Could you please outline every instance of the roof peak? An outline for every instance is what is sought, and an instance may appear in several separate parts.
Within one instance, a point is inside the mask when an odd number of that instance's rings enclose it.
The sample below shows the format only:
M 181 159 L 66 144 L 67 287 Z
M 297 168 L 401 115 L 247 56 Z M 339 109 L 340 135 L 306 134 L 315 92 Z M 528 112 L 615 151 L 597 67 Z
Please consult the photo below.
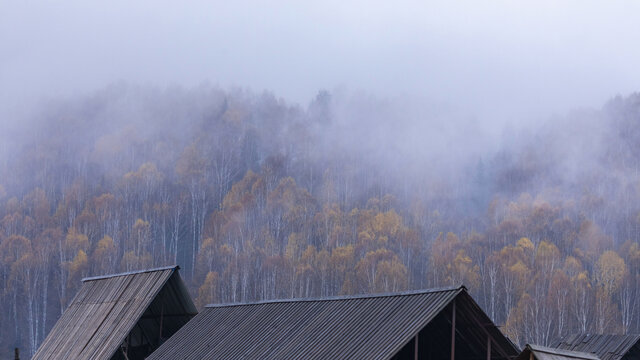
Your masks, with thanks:
M 181 268 L 177 265 L 170 265 L 172 266 L 167 266 L 155 268 L 139 270 L 134 271 L 103 275 L 100 276 L 86 277 L 82 279 L 82 282 L 92 281 L 124 276 L 134 275 L 143 273 L 160 271 L 173 270 L 178 270 Z
M 231 303 L 213 304 L 209 304 L 204 307 L 208 308 L 215 308 L 239 306 L 257 305 L 279 303 L 306 302 L 320 302 L 327 301 L 350 300 L 374 298 L 378 298 L 400 296 L 406 296 L 417 295 L 441 292 L 449 292 L 467 290 L 467 289 L 463 284 L 458 286 L 444 287 L 428 289 L 414 290 L 399 292 L 386 293 L 368 294 L 349 295 L 345 296 L 338 296 L 307 298 L 274 299 L 270 300 L 265 300 L 253 302 Z

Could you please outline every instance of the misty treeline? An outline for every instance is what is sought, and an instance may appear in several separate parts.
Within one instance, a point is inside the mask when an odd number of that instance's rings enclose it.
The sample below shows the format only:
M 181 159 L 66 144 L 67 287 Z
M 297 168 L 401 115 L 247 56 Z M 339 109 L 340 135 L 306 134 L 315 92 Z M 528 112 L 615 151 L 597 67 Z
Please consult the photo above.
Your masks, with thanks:
M 464 284 L 495 322 L 515 341 L 546 345 L 556 337 L 575 332 L 617 333 L 640 332 L 640 301 L 636 300 L 640 286 L 640 95 L 613 99 L 600 110 L 579 110 L 527 130 L 508 128 L 503 135 L 483 140 L 482 128 L 474 119 L 434 104 L 419 108 L 399 100 L 385 101 L 365 95 L 321 92 L 307 107 L 290 105 L 268 93 L 200 87 L 160 89 L 117 84 L 86 97 L 43 103 L 26 118 L 7 119 L 0 149 L 0 336 L 4 357 L 14 345 L 31 355 L 81 286 L 82 277 L 178 264 L 199 307 L 209 303 L 397 291 Z

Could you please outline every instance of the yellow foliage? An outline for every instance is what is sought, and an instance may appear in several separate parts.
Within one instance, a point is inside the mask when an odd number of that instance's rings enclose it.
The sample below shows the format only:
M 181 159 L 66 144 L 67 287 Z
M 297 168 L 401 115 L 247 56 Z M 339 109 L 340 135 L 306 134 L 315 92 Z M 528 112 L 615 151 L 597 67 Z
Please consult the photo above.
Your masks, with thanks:
M 588 275 L 589 274 L 585 271 L 581 272 L 573 279 L 574 284 L 575 283 L 579 283 L 578 282 L 586 284 L 589 289 L 591 287 L 590 282 Z
M 594 311 L 595 309 L 595 329 L 597 333 L 617 333 L 619 330 L 619 317 L 620 315 L 617 307 L 613 302 L 610 294 L 605 287 L 599 287 L 596 291 Z
M 407 268 L 399 260 L 396 255 L 390 260 L 384 260 L 379 262 L 376 267 L 377 276 L 376 279 L 375 290 L 379 292 L 395 292 L 407 289 Z
M 383 233 L 389 236 L 395 237 L 397 234 L 402 224 L 402 220 L 398 214 L 393 210 L 391 210 L 384 213 L 379 213 L 375 216 L 374 223 L 374 229 L 376 232 Z
M 335 248 L 331 253 L 330 262 L 334 269 L 341 272 L 344 272 L 348 270 L 352 267 L 355 260 L 355 254 L 354 247 L 351 245 Z
M 625 262 L 616 252 L 610 250 L 604 252 L 597 261 L 596 266 L 596 279 L 599 285 L 603 287 L 606 293 L 610 295 L 621 286 L 623 279 L 627 272 L 627 268 Z
M 17 261 L 26 254 L 32 251 L 31 241 L 23 236 L 13 235 L 9 237 L 4 239 L 0 244 L 0 259 L 3 264 L 10 264 Z
M 115 259 L 117 255 L 117 250 L 113 240 L 110 236 L 106 235 L 101 239 L 99 240 L 92 254 L 92 267 L 100 273 L 104 273 L 113 270 L 109 267 L 115 263 Z
M 306 249 L 303 253 L 301 257 L 301 261 L 310 264 L 312 264 L 315 259 L 317 253 L 316 248 L 312 245 L 308 245 Z
M 137 257 L 134 251 L 128 251 L 123 254 L 123 255 L 120 262 L 120 267 L 121 271 L 125 272 L 126 271 L 130 271 L 134 270 L 138 268 L 142 268 L 144 265 L 140 264 L 140 260 L 138 256 Z
M 356 287 L 354 283 L 353 277 L 351 273 L 347 273 L 342 284 L 340 291 L 340 295 L 352 295 L 356 293 Z
M 530 251 L 534 251 L 535 247 L 531 240 L 526 237 L 522 237 L 517 241 L 516 246 L 521 248 L 526 251 L 524 252 Z
M 216 245 L 215 241 L 212 237 L 208 237 L 204 239 L 203 239 L 201 244 L 200 247 L 200 253 L 212 253 L 216 250 Z
M 552 243 L 546 241 L 542 241 L 539 245 L 536 253 L 536 257 L 559 257 L 560 255 L 559 249 Z
M 145 228 L 149 226 L 149 222 L 147 221 L 141 220 L 143 219 L 138 218 L 134 224 L 133 226 L 134 230 L 140 230 Z
M 560 262 L 560 252 L 558 248 L 553 244 L 546 241 L 542 241 L 539 245 L 535 255 L 535 259 L 537 266 L 543 269 L 547 269 L 551 270 L 555 268 Z
M 110 250 L 115 248 L 113 240 L 110 236 L 106 235 L 100 240 L 99 240 L 95 251 L 105 251 Z
M 82 277 L 87 273 L 88 267 L 88 259 L 87 255 L 84 251 L 80 249 L 74 258 L 71 262 L 66 264 L 68 267 L 69 272 L 69 276 L 67 286 L 69 289 L 73 289 L 78 286 Z
M 454 263 L 458 266 L 465 265 L 469 265 L 472 263 L 472 259 L 468 256 L 466 255 L 465 250 L 461 249 L 462 250 L 459 250 L 454 261 Z
M 504 329 L 505 333 L 509 338 L 517 343 L 521 343 L 523 340 L 523 335 L 522 330 L 526 325 L 527 318 L 526 307 L 531 301 L 530 295 L 525 292 L 520 298 L 517 304 L 514 308 L 510 309 Z
M 365 292 L 382 292 L 396 291 L 407 288 L 407 271 L 405 267 L 399 260 L 397 256 L 393 251 L 386 249 L 379 249 L 367 252 L 363 258 L 355 266 L 358 282 Z
M 75 227 L 71 227 L 68 231 L 67 235 L 65 239 L 65 244 L 68 248 L 72 250 L 81 249 L 85 251 L 89 249 L 89 241 L 87 236 L 76 231 Z
M 630 247 L 628 253 L 628 257 L 630 264 L 631 267 L 640 268 L 640 246 L 639 244 L 634 242 Z
M 576 258 L 572 256 L 568 256 L 565 260 L 563 267 L 563 269 L 567 275 L 572 278 L 578 274 L 583 271 L 583 267 L 579 260 Z
M 466 253 L 465 249 L 459 249 L 453 262 L 453 269 L 451 269 L 452 273 L 450 276 L 452 285 L 458 285 L 463 284 L 471 289 L 478 285 L 479 281 L 478 273 L 479 269 L 477 266 L 473 266 L 473 260 Z
M 178 160 L 176 166 L 176 172 L 181 178 L 183 182 L 185 182 L 199 178 L 203 174 L 203 170 L 205 166 L 206 161 L 200 154 L 195 144 L 192 144 L 185 149 L 181 156 Z
M 446 235 L 446 239 L 447 245 L 448 243 L 450 247 L 457 246 L 459 243 L 460 242 L 458 237 L 455 233 L 449 232 Z
M 199 307 L 203 307 L 208 304 L 210 304 L 219 300 L 218 292 L 219 276 L 218 272 L 208 272 L 203 283 L 198 290 L 198 296 L 196 299 L 196 305 Z
M 78 252 L 76 256 L 70 265 L 70 271 L 72 274 L 77 273 L 79 273 L 87 269 L 88 263 L 88 258 L 86 253 L 82 250 L 78 250 Z
M 375 235 L 368 231 L 360 231 L 358 234 L 358 242 L 364 244 L 365 244 L 369 243 L 373 241 Z
M 525 286 L 527 278 L 530 272 L 530 269 L 521 261 L 517 261 L 516 263 L 509 267 L 509 271 L 514 274 L 519 281 L 520 282 L 520 286 Z
M 149 176 L 157 177 L 161 177 L 162 175 L 158 170 L 156 166 L 153 162 L 145 162 L 139 167 L 138 172 L 139 175 L 145 177 L 151 177 Z
M 224 210 L 228 210 L 238 204 L 250 202 L 254 199 L 252 194 L 256 194 L 261 188 L 261 184 L 263 185 L 257 174 L 250 170 L 248 170 L 244 177 L 237 183 L 233 184 L 231 189 L 225 196 L 223 200 L 222 207 Z
M 293 260 L 297 260 L 299 257 L 301 252 L 304 245 L 302 235 L 298 233 L 291 233 L 288 238 L 287 245 L 285 251 L 285 255 L 288 259 Z

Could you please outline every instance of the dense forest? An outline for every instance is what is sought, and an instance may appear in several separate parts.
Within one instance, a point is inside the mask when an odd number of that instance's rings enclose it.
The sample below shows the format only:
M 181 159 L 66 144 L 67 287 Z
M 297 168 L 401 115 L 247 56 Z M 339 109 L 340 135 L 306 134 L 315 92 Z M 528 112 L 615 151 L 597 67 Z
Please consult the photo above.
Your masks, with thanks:
M 0 354 L 6 358 L 13 347 L 20 347 L 26 356 L 33 353 L 87 276 L 178 264 L 198 307 L 210 303 L 398 291 L 463 284 L 496 323 L 516 342 L 548 345 L 556 337 L 575 332 L 618 333 L 640 332 L 640 189 L 640 94 L 614 98 L 598 110 L 585 109 L 547 119 L 525 130 L 507 125 L 499 136 L 486 135 L 479 120 L 437 104 L 412 105 L 399 99 L 385 101 L 368 95 L 322 92 L 307 106 L 293 105 L 271 94 L 238 89 L 224 90 L 209 86 L 163 89 L 117 84 L 87 96 L 42 103 L 25 118 L 7 118 L 0 139 Z

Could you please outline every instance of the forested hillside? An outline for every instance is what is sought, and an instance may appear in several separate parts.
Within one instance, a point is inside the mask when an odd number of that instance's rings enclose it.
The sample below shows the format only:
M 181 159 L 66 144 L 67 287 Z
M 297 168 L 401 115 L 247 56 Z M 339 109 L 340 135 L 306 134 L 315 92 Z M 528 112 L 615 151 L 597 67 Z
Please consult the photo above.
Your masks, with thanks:
M 37 348 L 77 290 L 83 277 L 174 264 L 179 264 L 198 307 L 208 303 L 396 291 L 465 284 L 486 312 L 516 342 L 546 345 L 557 336 L 573 332 L 640 333 L 640 217 L 640 94 L 612 100 L 599 110 L 582 110 L 554 118 L 528 130 L 505 130 L 502 136 L 484 137 L 481 125 L 474 119 L 433 104 L 417 109 L 401 101 L 386 101 L 362 95 L 320 93 L 308 106 L 292 105 L 271 94 L 209 87 L 156 89 L 118 84 L 85 97 L 44 103 L 26 119 L 13 119 L 0 136 L 0 335 L 3 359 L 15 345 L 27 356 Z

